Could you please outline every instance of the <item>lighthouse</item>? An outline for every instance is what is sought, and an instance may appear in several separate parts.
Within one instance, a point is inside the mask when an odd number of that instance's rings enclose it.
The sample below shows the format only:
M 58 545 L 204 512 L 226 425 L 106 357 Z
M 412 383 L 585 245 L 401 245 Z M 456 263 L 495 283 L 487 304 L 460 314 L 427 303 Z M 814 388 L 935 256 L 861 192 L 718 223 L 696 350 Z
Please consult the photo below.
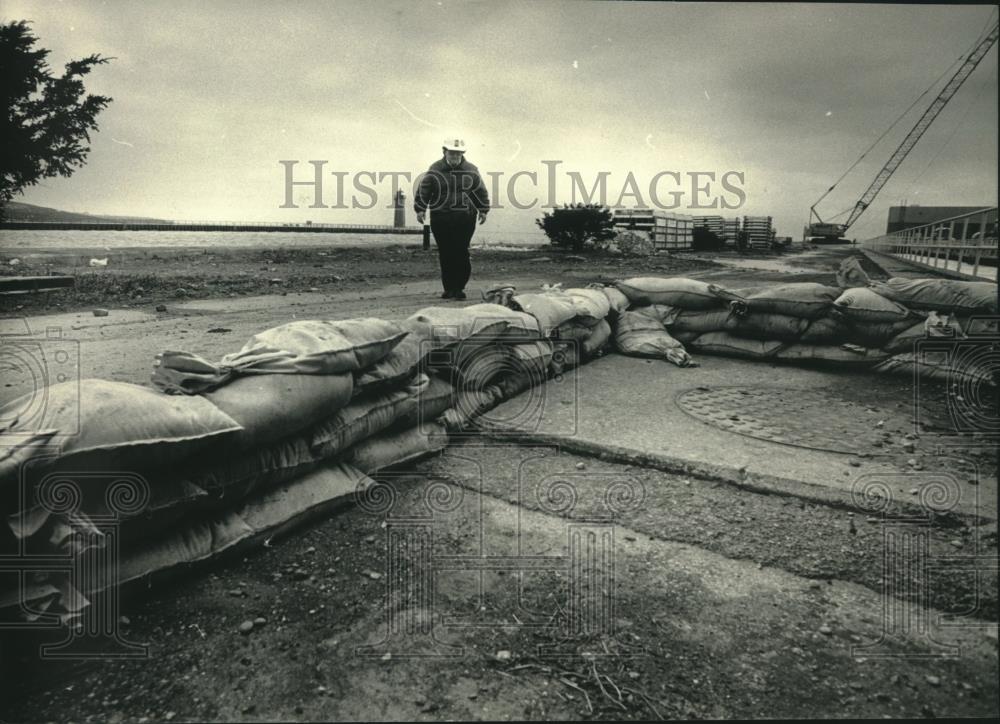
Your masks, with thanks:
M 405 227 L 405 196 L 402 190 L 397 190 L 394 199 L 394 219 L 393 224 L 394 228 L 401 228 Z

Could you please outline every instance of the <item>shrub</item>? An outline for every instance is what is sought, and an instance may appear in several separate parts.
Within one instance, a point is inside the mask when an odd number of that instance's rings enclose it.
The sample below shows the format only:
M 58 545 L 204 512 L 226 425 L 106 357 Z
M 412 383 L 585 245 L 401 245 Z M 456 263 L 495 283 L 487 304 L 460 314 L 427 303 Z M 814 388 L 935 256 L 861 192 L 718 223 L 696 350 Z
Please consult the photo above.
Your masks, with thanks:
M 628 230 L 620 230 L 615 235 L 613 242 L 615 247 L 623 256 L 632 257 L 640 257 L 649 256 L 655 253 L 655 249 L 653 243 L 646 234 L 640 231 Z
M 703 227 L 697 227 L 693 228 L 692 247 L 694 251 L 713 251 L 722 249 L 725 245 L 724 240 L 712 232 Z
M 555 209 L 550 213 L 546 212 L 542 219 L 536 219 L 536 223 L 544 232 L 554 246 L 568 247 L 575 251 L 581 251 L 588 242 L 600 244 L 615 238 L 613 216 L 609 209 L 600 205 L 579 203 L 574 206 L 568 205 Z

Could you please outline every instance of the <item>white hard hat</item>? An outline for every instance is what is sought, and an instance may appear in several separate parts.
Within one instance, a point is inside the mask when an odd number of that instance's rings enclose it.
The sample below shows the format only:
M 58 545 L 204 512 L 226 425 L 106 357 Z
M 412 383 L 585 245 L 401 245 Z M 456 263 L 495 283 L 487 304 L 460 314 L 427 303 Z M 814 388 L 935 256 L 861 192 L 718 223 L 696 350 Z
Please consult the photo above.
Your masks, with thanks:
M 466 151 L 466 146 L 464 140 L 456 138 L 449 138 L 444 141 L 443 148 L 448 151 L 455 151 L 465 153 Z

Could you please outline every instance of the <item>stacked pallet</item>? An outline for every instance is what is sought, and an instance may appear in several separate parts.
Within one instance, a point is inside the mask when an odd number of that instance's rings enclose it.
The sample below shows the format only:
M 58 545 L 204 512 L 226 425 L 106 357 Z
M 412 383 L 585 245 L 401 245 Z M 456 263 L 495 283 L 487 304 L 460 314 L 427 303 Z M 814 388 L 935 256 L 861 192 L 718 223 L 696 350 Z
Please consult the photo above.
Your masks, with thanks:
M 720 239 L 724 239 L 724 228 L 725 220 L 720 216 L 694 216 L 693 221 L 694 227 L 702 228 L 715 235 Z
M 723 231 L 722 238 L 726 245 L 735 247 L 737 244 L 740 227 L 740 223 L 739 218 L 734 218 L 732 219 L 724 219 L 723 224 Z
M 657 250 L 669 250 L 690 249 L 693 245 L 694 216 L 665 212 L 657 215 L 653 238 L 654 246 Z
M 747 244 L 750 249 L 770 249 L 775 235 L 773 227 L 772 217 L 768 216 L 743 216 L 743 230 L 747 236 Z

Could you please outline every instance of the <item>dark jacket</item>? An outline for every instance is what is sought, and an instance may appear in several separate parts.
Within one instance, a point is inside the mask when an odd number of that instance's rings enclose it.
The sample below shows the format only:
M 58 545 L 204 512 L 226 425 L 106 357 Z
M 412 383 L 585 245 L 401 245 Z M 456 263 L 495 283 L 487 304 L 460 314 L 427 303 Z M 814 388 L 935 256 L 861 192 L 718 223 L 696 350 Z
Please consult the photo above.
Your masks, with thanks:
M 454 168 L 450 167 L 443 157 L 431 165 L 419 183 L 414 200 L 414 211 L 420 213 L 430 208 L 432 212 L 488 212 L 490 203 L 487 191 L 477 167 L 463 158 L 459 165 Z

